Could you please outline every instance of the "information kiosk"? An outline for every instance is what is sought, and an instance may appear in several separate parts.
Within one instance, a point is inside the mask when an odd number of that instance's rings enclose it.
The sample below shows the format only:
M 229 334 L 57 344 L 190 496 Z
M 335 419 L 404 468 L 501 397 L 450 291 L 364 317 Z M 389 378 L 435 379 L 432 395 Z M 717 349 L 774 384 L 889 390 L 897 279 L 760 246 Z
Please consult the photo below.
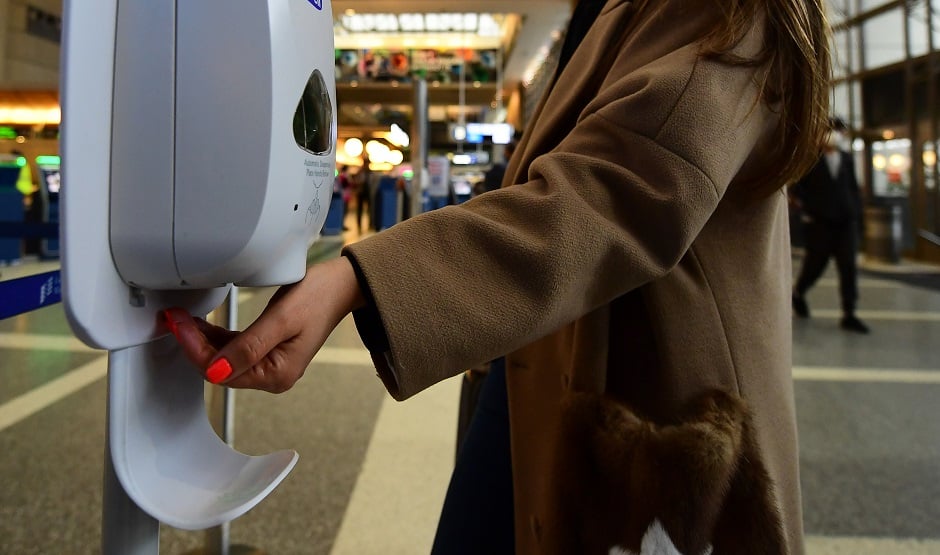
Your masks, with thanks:
M 39 190 L 43 205 L 42 218 L 42 223 L 59 224 L 60 205 L 59 201 L 61 186 L 60 157 L 55 155 L 43 155 L 36 158 L 36 165 L 39 171 Z M 50 239 L 42 239 L 40 245 L 40 258 L 51 259 L 59 257 L 59 241 L 57 237 Z
M 23 222 L 25 215 L 24 211 L 23 194 L 16 188 L 22 168 L 27 162 L 25 157 L 7 155 L 0 157 L 0 222 L 12 222 L 16 223 Z M 22 253 L 22 242 L 20 238 L 0 237 L 0 264 L 5 265 L 18 263 L 21 259 Z

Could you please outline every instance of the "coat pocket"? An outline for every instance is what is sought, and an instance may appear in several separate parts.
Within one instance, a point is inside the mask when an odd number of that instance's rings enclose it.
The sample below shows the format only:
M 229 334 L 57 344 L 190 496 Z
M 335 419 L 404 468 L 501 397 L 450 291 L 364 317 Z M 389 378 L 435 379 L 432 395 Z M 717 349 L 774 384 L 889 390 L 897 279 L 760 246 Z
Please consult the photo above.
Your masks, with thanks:
M 772 485 L 751 439 L 747 407 L 740 398 L 721 392 L 710 392 L 690 404 L 684 415 L 669 423 L 654 422 L 639 415 L 621 402 L 596 394 L 574 393 L 565 400 L 558 447 L 553 465 L 557 496 L 550 510 L 547 545 L 554 545 L 552 552 L 615 555 L 782 555 L 786 551 L 778 510 L 773 502 Z

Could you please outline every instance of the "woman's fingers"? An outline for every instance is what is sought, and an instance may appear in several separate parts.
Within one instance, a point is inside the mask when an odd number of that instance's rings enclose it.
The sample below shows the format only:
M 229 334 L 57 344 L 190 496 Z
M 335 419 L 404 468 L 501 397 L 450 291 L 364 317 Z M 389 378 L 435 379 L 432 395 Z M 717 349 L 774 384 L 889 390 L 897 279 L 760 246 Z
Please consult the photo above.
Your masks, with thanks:
M 270 351 L 261 361 L 225 383 L 227 387 L 256 389 L 274 393 L 281 393 L 290 389 L 303 375 L 310 361 L 311 357 L 305 355 L 305 350 L 296 339 L 279 344 Z
M 268 310 L 244 332 L 231 331 L 191 316 L 187 311 L 179 308 L 172 308 L 164 311 L 165 322 L 177 339 L 187 358 L 201 370 L 207 381 L 217 384 L 224 383 L 229 387 L 251 388 L 274 392 L 286 391 L 300 378 L 313 354 L 309 346 L 305 347 L 296 337 L 299 324 L 292 319 L 284 317 L 285 311 Z
M 232 387 L 259 389 L 272 392 L 285 392 L 302 376 L 307 366 L 335 327 L 349 312 L 365 304 L 365 298 L 360 289 L 351 264 L 344 256 L 309 268 L 302 282 L 280 288 L 257 320 L 242 332 L 233 332 L 194 318 L 183 309 L 168 309 L 164 314 L 168 325 L 174 332 L 188 359 L 202 369 L 206 380 Z
M 212 343 L 195 319 L 185 310 L 178 308 L 171 308 L 163 311 L 166 324 L 177 340 L 189 360 L 199 368 L 206 368 L 217 353 L 218 347 Z M 214 335 L 215 332 L 205 329 Z
M 260 338 L 269 337 L 270 326 L 262 326 L 254 325 L 243 333 L 229 330 L 192 317 L 187 311 L 177 308 L 173 308 L 163 311 L 167 324 L 176 337 L 187 358 L 203 371 L 206 381 L 217 384 L 233 379 L 253 367 L 266 368 L 272 366 L 264 359 L 279 340 L 274 339 L 267 341 Z
M 201 318 L 194 318 L 197 327 L 217 349 L 220 349 L 239 333 L 211 323 Z
M 257 320 L 242 332 L 236 335 L 222 347 L 206 369 L 206 378 L 213 383 L 222 383 L 234 387 L 249 387 L 271 391 L 283 391 L 289 388 L 303 372 L 309 360 L 303 361 L 299 369 L 295 367 L 303 359 L 295 353 L 306 351 L 297 339 L 301 329 L 301 318 L 289 317 L 290 311 L 274 309 L 275 303 L 268 307 Z
M 301 282 L 281 287 L 275 294 L 259 318 L 244 331 L 222 348 L 213 363 L 220 374 L 227 372 L 226 360 L 231 368 L 230 377 L 224 379 L 225 384 L 232 387 L 260 389 L 277 393 L 288 390 L 302 376 L 313 357 L 322 346 L 335 326 L 350 310 L 361 294 L 350 263 L 342 257 L 310 268 Z M 346 279 L 347 295 L 339 294 L 338 279 Z

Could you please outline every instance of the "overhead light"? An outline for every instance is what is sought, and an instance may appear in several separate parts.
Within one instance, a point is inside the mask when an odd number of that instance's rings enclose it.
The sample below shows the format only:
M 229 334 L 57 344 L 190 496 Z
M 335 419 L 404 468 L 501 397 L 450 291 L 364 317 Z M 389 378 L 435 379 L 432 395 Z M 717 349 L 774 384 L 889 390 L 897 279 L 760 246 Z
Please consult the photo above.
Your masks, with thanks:
M 28 108 L 4 106 L 0 108 L 0 122 L 12 124 L 59 124 L 61 120 L 61 111 L 59 107 L 41 108 Z
M 937 153 L 933 150 L 925 150 L 922 155 L 923 162 L 925 166 L 930 167 L 934 167 L 937 163 Z
M 361 155 L 363 151 L 363 144 L 361 140 L 357 138 L 351 138 L 346 140 L 343 149 L 346 154 L 352 157 L 357 157 Z
M 402 147 L 408 147 L 410 144 L 410 136 L 397 124 L 393 123 L 390 128 L 388 140 L 397 146 Z
M 895 153 L 888 157 L 888 166 L 892 168 L 901 169 L 906 169 L 909 161 L 907 157 L 902 154 Z
M 376 140 L 370 140 L 365 144 L 365 149 L 368 154 L 371 161 L 380 162 L 385 160 L 390 150 L 388 146 L 381 142 Z
M 400 14 L 384 13 L 351 13 L 347 11 L 340 19 L 340 23 L 345 30 L 356 33 L 446 33 L 450 32 L 463 33 L 473 33 L 482 36 L 500 36 L 500 24 L 495 14 L 459 13 L 404 13 Z

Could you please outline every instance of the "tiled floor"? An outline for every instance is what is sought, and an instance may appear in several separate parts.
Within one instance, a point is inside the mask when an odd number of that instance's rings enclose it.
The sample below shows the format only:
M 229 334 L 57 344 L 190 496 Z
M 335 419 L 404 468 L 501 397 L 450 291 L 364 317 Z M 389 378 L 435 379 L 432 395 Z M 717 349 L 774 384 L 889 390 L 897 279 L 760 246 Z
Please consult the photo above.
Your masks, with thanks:
M 940 336 L 940 292 L 886 279 L 861 279 L 861 315 L 874 330 L 870 336 L 849 335 L 838 328 L 838 293 L 831 272 L 808 295 L 814 318 L 794 321 L 794 371 L 801 441 L 806 531 L 810 554 L 940 554 Z M 236 396 L 235 446 L 251 455 L 288 447 L 300 452 L 300 462 L 280 487 L 251 512 L 231 523 L 232 544 L 272 554 L 420 554 L 428 551 L 453 456 L 459 383 L 451 379 L 402 404 L 390 400 L 376 378 L 350 319 L 342 323 L 296 388 L 281 396 L 239 391 Z M 71 339 L 60 305 L 0 322 L 0 536 L 0 555 L 99 553 L 102 467 L 105 422 L 106 358 Z M 206 544 L 204 532 L 186 532 L 163 526 L 160 554 L 193 553 Z M 239 305 L 242 326 L 262 309 L 272 290 L 244 291 Z M 335 256 L 343 239 L 327 238 L 312 249 L 315 257 Z

